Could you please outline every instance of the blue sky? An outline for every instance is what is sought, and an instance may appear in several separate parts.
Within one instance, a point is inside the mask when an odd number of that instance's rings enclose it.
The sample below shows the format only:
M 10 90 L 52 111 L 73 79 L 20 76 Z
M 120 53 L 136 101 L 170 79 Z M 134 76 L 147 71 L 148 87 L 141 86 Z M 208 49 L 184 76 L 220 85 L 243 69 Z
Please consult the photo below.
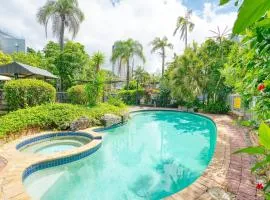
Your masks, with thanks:
M 204 7 L 204 4 L 208 2 L 216 5 L 219 5 L 219 0 L 182 0 L 183 4 L 189 8 L 196 11 L 202 11 Z M 236 11 L 237 9 L 234 5 L 233 7 L 233 2 L 227 5 L 223 6 L 221 6 L 220 9 L 219 13 L 220 12 L 227 12 Z

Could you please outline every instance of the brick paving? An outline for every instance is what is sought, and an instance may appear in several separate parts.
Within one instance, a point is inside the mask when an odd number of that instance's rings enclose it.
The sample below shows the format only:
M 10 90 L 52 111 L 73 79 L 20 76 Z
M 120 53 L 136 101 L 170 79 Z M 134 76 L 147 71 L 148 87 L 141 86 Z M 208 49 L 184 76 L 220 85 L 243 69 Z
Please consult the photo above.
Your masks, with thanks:
M 4 158 L 0 156 L 0 171 L 2 171 L 7 164 L 7 160 Z
M 230 163 L 227 174 L 226 179 L 227 177 L 227 188 L 229 192 L 236 194 L 236 200 L 258 200 L 265 199 L 257 195 L 258 191 L 256 189 L 256 181 L 255 177 L 251 173 L 250 169 L 253 164 L 255 160 L 254 158 L 245 154 L 231 154 L 230 159 Z M 224 122 L 227 129 L 231 134 L 230 143 L 230 148 L 231 152 L 235 152 L 236 150 L 250 146 L 250 142 L 247 136 L 248 129 L 234 125 L 233 125 L 231 121 L 226 121 L 228 122 Z

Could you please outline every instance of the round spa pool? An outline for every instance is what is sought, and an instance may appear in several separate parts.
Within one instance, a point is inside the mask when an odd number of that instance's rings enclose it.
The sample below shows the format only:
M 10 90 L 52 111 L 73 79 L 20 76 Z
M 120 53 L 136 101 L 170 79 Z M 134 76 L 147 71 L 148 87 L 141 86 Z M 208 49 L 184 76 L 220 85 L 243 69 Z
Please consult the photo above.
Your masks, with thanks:
M 91 142 L 92 138 L 91 135 L 85 133 L 64 132 L 60 133 L 52 133 L 39 136 L 26 140 L 16 146 L 17 149 L 22 152 L 32 153 L 45 154 L 51 154 L 64 151 L 73 149 L 84 145 L 90 142 Z
M 37 171 L 24 178 L 24 184 L 27 191 L 33 199 L 50 200 L 57 200 L 61 199 L 70 200 L 78 199 L 85 200 L 114 200 L 125 199 L 129 200 L 162 199 L 187 187 L 200 177 L 208 165 L 214 153 L 216 142 L 216 128 L 214 123 L 209 119 L 199 115 L 181 112 L 169 111 L 145 111 L 131 113 L 131 118 L 126 124 L 107 129 L 101 130 L 104 133 L 102 146 L 93 154 L 84 158 L 71 163 Z

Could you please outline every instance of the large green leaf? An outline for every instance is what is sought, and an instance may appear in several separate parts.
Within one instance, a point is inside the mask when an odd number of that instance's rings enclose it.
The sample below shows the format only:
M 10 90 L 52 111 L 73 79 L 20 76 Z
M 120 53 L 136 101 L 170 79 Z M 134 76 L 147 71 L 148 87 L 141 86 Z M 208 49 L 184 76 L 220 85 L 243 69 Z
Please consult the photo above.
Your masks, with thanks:
M 226 4 L 231 0 L 220 0 L 220 5 L 222 5 Z
M 265 147 L 266 148 L 270 150 L 270 127 L 269 127 L 264 123 L 263 122 L 260 126 L 259 131 L 259 143 Z
M 269 28 L 270 26 L 270 18 L 266 18 L 256 23 L 256 26 L 259 27 L 264 27 Z
M 255 163 L 256 164 L 252 167 L 251 171 L 253 172 L 258 169 L 267 166 L 265 165 L 269 166 L 270 160 L 270 156 L 268 155 L 265 159 L 259 162 Z
M 270 8 L 270 1 L 268 0 L 244 0 L 243 4 L 242 4 L 238 13 L 238 16 L 233 28 L 233 33 L 238 34 L 242 32 L 249 26 L 255 22 L 261 17 L 265 15 L 266 13 Z
M 265 154 L 265 149 L 263 147 L 259 146 L 257 147 L 250 147 L 238 150 L 239 151 L 234 152 L 234 154 L 242 153 L 246 153 L 251 155 L 256 154 Z

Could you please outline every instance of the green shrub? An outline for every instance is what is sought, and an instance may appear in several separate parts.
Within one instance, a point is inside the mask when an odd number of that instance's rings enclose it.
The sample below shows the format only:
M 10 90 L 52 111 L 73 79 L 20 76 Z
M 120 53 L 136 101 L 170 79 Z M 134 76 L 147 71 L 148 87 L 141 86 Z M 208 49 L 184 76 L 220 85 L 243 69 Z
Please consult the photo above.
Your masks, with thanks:
M 137 90 L 122 90 L 118 92 L 117 96 L 121 99 L 122 99 L 123 102 L 128 105 L 136 105 Z M 144 90 L 140 89 L 138 91 L 138 99 L 140 99 L 144 94 L 145 93 Z
M 129 82 L 129 87 L 128 89 L 126 84 L 124 87 L 124 90 L 136 90 L 137 88 L 137 81 L 135 80 L 133 80 Z M 138 84 L 138 89 L 142 89 L 143 88 L 139 85 Z
M 50 103 L 55 102 L 56 92 L 55 88 L 51 85 L 41 80 L 29 79 L 20 79 L 18 80 L 14 80 L 6 82 L 4 86 L 4 94 L 5 100 L 8 106 L 9 110 L 17 110 L 17 109 L 30 107 L 47 103 Z
M 94 106 L 95 105 L 99 102 L 100 102 L 104 89 L 104 85 L 105 77 L 103 73 L 100 72 L 95 75 L 95 76 L 86 86 L 86 91 L 88 103 L 90 106 Z
M 206 112 L 216 114 L 224 114 L 228 113 L 230 109 L 228 105 L 227 106 L 225 102 L 216 102 L 214 103 L 209 103 L 203 107 L 203 110 Z
M 123 101 L 118 97 L 116 96 L 117 97 L 110 96 L 108 100 L 108 102 L 111 106 L 112 105 L 119 107 L 125 107 L 125 105 Z
M 11 134 L 19 134 L 21 131 L 33 128 L 48 129 L 65 129 L 65 127 L 73 121 L 83 116 L 88 117 L 93 125 L 101 125 L 100 118 L 106 113 L 110 113 L 114 114 L 119 115 L 124 111 L 124 108 L 120 108 L 109 104 L 103 103 L 90 108 L 85 106 L 68 104 L 47 104 L 25 109 L 21 109 L 16 111 L 11 112 L 4 116 L 0 117 L 0 138 L 7 136 Z
M 74 86 L 68 89 L 67 93 L 69 101 L 73 104 L 75 104 L 86 105 L 88 101 L 87 96 L 85 89 L 85 85 L 78 85 Z

